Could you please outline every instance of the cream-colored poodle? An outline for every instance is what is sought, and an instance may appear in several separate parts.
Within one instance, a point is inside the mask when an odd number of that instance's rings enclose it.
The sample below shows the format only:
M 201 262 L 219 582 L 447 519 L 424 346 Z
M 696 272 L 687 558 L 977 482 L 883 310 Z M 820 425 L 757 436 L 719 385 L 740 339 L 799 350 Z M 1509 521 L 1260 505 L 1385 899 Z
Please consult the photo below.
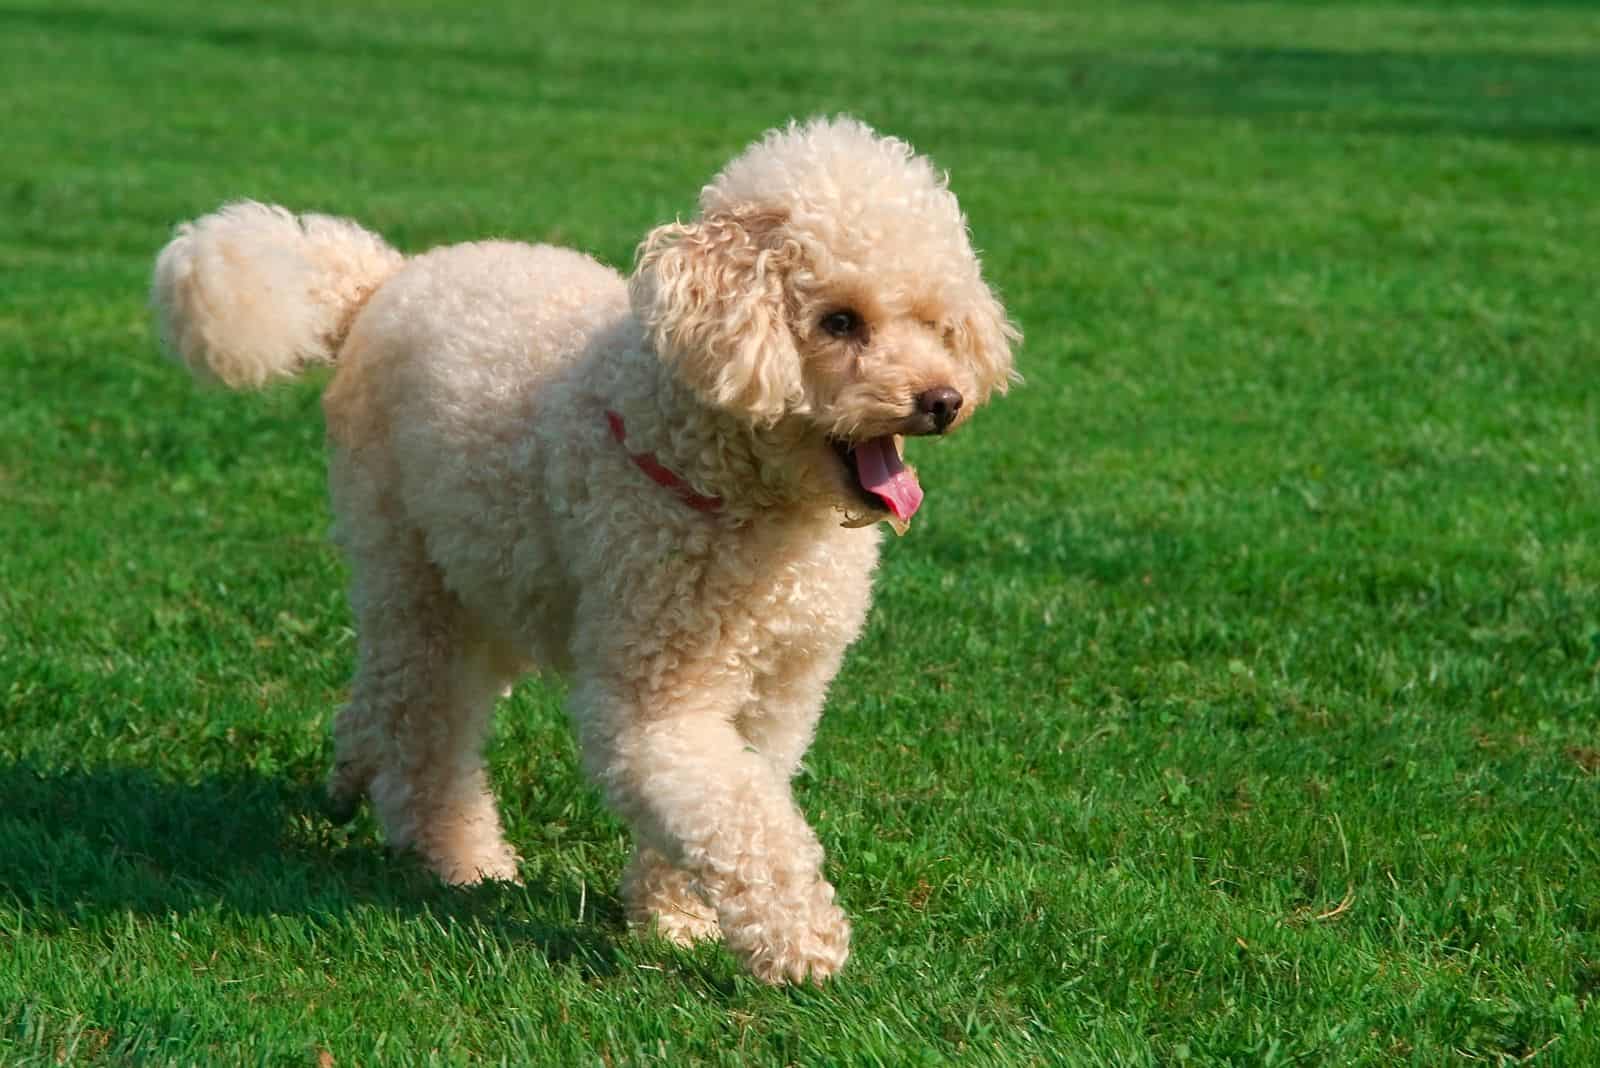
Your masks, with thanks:
M 253 388 L 317 362 L 336 365 L 325 399 L 337 540 L 351 559 L 359 657 L 349 702 L 336 717 L 331 801 L 346 814 L 366 795 L 393 845 L 414 847 L 446 881 L 517 878 L 517 861 L 488 790 L 480 752 L 495 700 L 532 667 L 567 671 L 584 765 L 636 838 L 622 888 L 629 919 L 681 942 L 718 935 L 754 975 L 771 982 L 826 978 L 846 961 L 850 928 L 822 871 L 822 848 L 791 796 L 790 780 L 813 736 L 828 685 L 867 614 L 881 519 L 905 529 L 923 494 L 900 452 L 903 436 L 951 432 L 1012 378 L 1013 327 L 982 277 L 959 206 L 941 174 L 905 144 L 844 117 L 775 129 L 736 158 L 701 193 L 697 218 L 655 228 L 641 244 L 631 279 L 571 249 L 495 241 L 444 247 L 408 259 L 353 222 L 241 201 L 179 228 L 156 262 L 153 298 L 169 348 L 199 375 Z

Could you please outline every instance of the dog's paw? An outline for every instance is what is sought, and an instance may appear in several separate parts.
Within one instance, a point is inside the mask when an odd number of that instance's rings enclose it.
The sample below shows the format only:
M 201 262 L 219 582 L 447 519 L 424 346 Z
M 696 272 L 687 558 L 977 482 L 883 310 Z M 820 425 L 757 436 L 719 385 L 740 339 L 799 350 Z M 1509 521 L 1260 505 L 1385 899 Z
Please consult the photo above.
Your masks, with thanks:
M 843 911 L 833 903 L 833 887 L 819 879 L 810 893 L 794 901 L 766 901 L 748 891 L 723 903 L 718 912 L 727 946 L 754 977 L 772 985 L 807 982 L 820 983 L 840 971 L 849 956 L 850 925 Z
M 628 917 L 629 927 L 638 934 L 654 934 L 682 947 L 689 947 L 698 942 L 720 940 L 722 933 L 715 916 L 706 905 L 698 903 L 678 902 L 657 911 L 629 910 Z
M 699 941 L 719 939 L 722 935 L 715 913 L 697 892 L 691 879 L 686 873 L 676 870 L 654 851 L 642 850 L 635 853 L 624 871 L 621 891 L 630 928 L 638 934 L 654 933 L 682 947 Z
M 459 886 L 466 886 L 488 881 L 498 881 L 521 885 L 517 854 L 508 847 L 477 857 L 434 860 L 430 865 L 444 882 Z

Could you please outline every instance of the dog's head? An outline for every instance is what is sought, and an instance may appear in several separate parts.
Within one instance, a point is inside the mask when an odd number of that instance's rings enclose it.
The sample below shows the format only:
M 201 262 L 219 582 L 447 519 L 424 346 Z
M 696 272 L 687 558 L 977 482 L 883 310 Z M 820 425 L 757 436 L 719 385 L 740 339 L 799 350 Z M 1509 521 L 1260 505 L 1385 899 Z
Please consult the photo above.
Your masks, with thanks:
M 706 403 L 762 426 L 806 426 L 829 464 L 841 502 L 858 513 L 886 513 L 907 521 L 921 499 L 921 490 L 898 454 L 901 435 L 946 434 L 1013 379 L 1011 344 L 1020 337 L 982 277 L 960 208 L 940 173 L 902 141 L 880 136 L 856 120 L 836 118 L 774 130 L 730 163 L 701 193 L 698 218 L 657 228 L 642 243 L 630 288 L 633 306 L 660 358 Z

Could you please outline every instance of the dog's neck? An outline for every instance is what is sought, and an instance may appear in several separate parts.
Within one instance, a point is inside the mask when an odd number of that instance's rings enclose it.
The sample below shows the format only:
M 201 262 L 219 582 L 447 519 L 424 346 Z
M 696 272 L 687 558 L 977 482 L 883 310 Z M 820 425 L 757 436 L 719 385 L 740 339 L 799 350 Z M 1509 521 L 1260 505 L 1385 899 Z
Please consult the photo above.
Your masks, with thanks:
M 604 404 L 625 427 L 626 443 L 617 446 L 647 457 L 682 483 L 685 495 L 721 501 L 719 509 L 703 509 L 725 522 L 742 523 L 797 514 L 815 500 L 794 460 L 804 445 L 802 428 L 790 424 L 764 428 L 708 404 L 683 383 L 644 345 L 629 355 L 634 364 L 619 376 Z

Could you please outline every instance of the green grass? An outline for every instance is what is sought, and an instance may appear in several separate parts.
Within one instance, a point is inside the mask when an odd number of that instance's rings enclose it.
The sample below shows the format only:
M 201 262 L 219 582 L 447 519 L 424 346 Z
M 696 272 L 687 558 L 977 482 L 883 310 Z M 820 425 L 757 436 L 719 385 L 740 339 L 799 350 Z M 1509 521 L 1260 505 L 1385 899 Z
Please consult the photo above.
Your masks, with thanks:
M 447 16 L 428 4 L 0 3 L 0 953 L 0 1064 L 137 1064 L 674 1063 L 1600 1063 L 1600 479 L 1600 16 L 1586 4 L 1265 3 L 920 7 L 591 4 L 557 14 L 506 1 Z M 318 814 L 328 718 L 351 670 L 352 638 L 324 498 L 317 382 L 246 397 L 200 392 L 158 355 L 143 304 L 149 262 L 174 222 L 243 195 L 354 215 L 408 249 L 492 234 L 568 242 L 622 266 L 649 225 L 690 210 L 699 184 L 766 125 L 842 108 L 907 137 L 950 170 L 993 278 L 1026 331 L 1023 387 L 962 435 L 916 452 L 930 500 L 912 535 L 887 547 L 872 624 L 839 679 L 800 790 L 856 927 L 855 958 L 826 989 L 763 989 L 714 948 L 687 952 L 625 936 L 615 890 L 626 839 L 578 776 L 557 683 L 526 683 L 503 710 L 491 756 L 528 885 L 452 892 L 384 849 L 369 819 L 335 829 Z

